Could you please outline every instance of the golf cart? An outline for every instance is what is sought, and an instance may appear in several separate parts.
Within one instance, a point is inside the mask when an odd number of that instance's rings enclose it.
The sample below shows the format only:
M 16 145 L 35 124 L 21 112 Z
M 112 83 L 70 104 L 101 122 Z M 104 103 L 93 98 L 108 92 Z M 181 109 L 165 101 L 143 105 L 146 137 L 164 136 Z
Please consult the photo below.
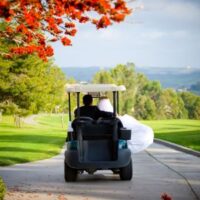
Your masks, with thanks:
M 98 170 L 111 170 L 115 173 L 119 174 L 121 180 L 131 180 L 132 176 L 132 167 L 131 152 L 128 148 L 127 144 L 127 140 L 130 140 L 131 136 L 131 131 L 123 127 L 121 122 L 116 116 L 119 111 L 119 91 L 124 91 L 127 89 L 123 86 L 117 86 L 113 84 L 73 84 L 66 86 L 66 90 L 68 94 L 69 112 L 69 121 L 68 132 L 66 140 L 67 148 L 65 152 L 64 167 L 64 176 L 66 182 L 76 181 L 78 173 L 85 171 L 91 174 Z M 80 93 L 87 94 L 91 94 L 95 98 L 99 98 L 106 92 L 112 92 L 113 96 L 113 109 L 114 109 L 112 118 L 101 118 L 97 120 L 88 117 L 82 116 L 78 112 L 78 116 L 72 120 L 71 101 L 71 93 L 76 93 L 77 104 L 77 108 L 81 107 L 80 106 Z

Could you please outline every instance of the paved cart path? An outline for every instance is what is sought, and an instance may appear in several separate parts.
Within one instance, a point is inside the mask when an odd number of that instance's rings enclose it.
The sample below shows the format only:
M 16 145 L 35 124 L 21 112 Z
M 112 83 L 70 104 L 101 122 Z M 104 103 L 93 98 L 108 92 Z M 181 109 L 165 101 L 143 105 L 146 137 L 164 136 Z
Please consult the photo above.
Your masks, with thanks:
M 37 114 L 33 115 L 31 115 L 27 117 L 23 118 L 24 123 L 33 125 L 37 125 L 38 124 L 36 120 L 34 119 L 36 118 L 40 115 L 39 114 L 35 115 Z
M 110 171 L 98 172 L 93 175 L 83 174 L 78 177 L 78 181 L 74 183 L 65 183 L 63 175 L 63 152 L 59 155 L 50 159 L 24 164 L 20 164 L 8 167 L 0 167 L 0 176 L 2 176 L 8 187 L 5 200 L 78 200 L 124 200 L 128 199 L 137 200 L 159 200 L 161 193 L 166 192 L 172 196 L 174 200 L 196 200 L 200 199 L 200 158 L 174 150 L 164 146 L 155 143 L 146 150 L 133 156 L 133 169 L 134 173 L 132 181 L 120 181 L 118 175 L 113 175 Z

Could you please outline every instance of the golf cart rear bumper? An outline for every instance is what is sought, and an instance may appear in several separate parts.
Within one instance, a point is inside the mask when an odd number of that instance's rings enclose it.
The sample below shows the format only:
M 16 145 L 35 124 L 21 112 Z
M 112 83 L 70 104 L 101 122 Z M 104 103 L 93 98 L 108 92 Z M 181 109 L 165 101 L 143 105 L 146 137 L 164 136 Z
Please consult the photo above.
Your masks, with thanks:
M 118 159 L 113 161 L 96 161 L 80 160 L 79 158 L 78 151 L 74 150 L 69 150 L 65 151 L 65 161 L 71 168 L 80 169 L 86 169 L 93 168 L 102 169 L 119 168 L 124 167 L 128 165 L 131 159 L 131 153 L 129 149 L 121 149 L 118 153 Z

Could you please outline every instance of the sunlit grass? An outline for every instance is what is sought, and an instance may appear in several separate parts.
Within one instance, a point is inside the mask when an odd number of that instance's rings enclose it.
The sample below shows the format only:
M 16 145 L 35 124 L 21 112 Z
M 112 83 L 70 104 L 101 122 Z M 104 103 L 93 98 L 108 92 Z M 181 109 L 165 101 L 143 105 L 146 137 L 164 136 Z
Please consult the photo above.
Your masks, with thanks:
M 192 149 L 195 150 L 200 151 L 200 120 L 156 120 L 152 121 L 143 121 L 143 123 L 147 124 L 153 128 L 155 134 L 155 138 L 157 138 L 165 140 L 179 144 Z
M 49 158 L 59 153 L 64 144 L 66 135 L 66 125 L 67 119 L 65 116 L 65 125 L 62 129 L 61 116 L 59 115 L 43 115 L 36 119 L 38 123 L 37 125 L 22 124 L 22 127 L 20 128 L 15 127 L 13 117 L 11 116 L 4 116 L 2 121 L 0 123 L 0 166 L 10 165 L 18 163 L 22 163 Z
M 63 146 L 65 142 L 67 123 L 67 116 L 64 117 L 64 127 L 62 127 L 62 120 L 61 115 L 43 115 L 36 118 L 37 125 L 22 124 L 22 128 L 18 128 L 14 125 L 14 121 L 12 116 L 4 116 L 2 121 L 0 123 L 0 165 L 3 166 L 34 161 L 49 158 L 58 154 Z M 179 144 L 195 150 L 200 151 L 200 120 L 156 120 L 152 121 L 144 121 L 142 122 L 152 127 L 155 133 L 155 137 Z

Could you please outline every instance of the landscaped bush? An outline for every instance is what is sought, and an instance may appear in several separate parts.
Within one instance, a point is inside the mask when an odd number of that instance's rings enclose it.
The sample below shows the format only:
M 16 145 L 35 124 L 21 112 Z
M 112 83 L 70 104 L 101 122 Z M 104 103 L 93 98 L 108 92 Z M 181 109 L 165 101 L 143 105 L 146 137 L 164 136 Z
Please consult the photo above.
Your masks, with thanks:
M 6 191 L 6 187 L 1 177 L 0 178 L 0 200 L 3 200 L 4 198 L 4 196 Z

